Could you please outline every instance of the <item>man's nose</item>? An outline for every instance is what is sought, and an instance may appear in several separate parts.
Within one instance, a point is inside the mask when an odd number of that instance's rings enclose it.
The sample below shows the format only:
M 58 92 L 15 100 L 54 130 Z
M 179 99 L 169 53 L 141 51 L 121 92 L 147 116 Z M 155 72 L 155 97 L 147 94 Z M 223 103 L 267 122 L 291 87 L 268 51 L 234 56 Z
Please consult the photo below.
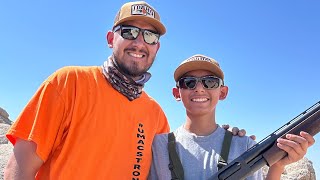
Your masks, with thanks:
M 144 41 L 142 32 L 139 32 L 138 36 L 134 41 L 139 44 L 144 44 L 145 42 Z

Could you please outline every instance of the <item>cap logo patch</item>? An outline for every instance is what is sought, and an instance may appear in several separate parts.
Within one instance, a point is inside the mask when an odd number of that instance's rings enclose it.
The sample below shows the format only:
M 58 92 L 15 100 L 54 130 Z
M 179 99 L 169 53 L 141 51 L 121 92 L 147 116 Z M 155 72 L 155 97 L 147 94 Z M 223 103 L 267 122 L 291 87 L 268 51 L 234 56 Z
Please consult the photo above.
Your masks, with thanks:
M 153 9 L 146 5 L 140 4 L 136 5 L 132 5 L 131 8 L 131 15 L 142 15 L 150 17 L 155 18 L 155 11 Z
M 212 62 L 210 58 L 205 57 L 201 56 L 194 56 L 186 60 L 186 62 L 193 61 L 203 61 Z
M 190 58 L 185 61 L 184 63 L 191 61 L 204 61 L 208 62 L 213 63 L 219 66 L 219 64 L 213 60 L 207 57 L 201 56 L 194 56 Z

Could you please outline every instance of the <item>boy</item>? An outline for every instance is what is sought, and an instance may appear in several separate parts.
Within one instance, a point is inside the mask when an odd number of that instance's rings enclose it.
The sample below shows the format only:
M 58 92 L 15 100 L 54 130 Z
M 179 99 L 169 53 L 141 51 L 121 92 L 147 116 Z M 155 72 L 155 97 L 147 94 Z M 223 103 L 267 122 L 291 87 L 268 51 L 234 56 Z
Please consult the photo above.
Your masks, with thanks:
M 218 63 L 212 58 L 202 55 L 194 55 L 181 63 L 175 71 L 174 76 L 177 88 L 173 88 L 173 94 L 177 101 L 181 100 L 186 109 L 186 122 L 174 132 L 176 140 L 176 149 L 183 167 L 184 173 L 184 179 L 207 179 L 218 171 L 217 163 L 220 156 L 225 130 L 217 124 L 215 116 L 215 110 L 219 100 L 223 100 L 227 97 L 228 91 L 228 87 L 223 83 L 224 75 Z M 269 168 L 267 179 L 279 179 L 283 171 L 285 166 L 302 158 L 306 153 L 308 147 L 312 145 L 315 141 L 312 136 L 304 132 L 300 132 L 301 136 L 293 135 L 286 136 L 290 140 L 278 138 L 278 147 L 289 153 L 288 156 L 282 159 Z M 153 144 L 153 161 L 149 177 L 149 179 L 175 179 L 171 175 L 170 169 L 168 168 L 169 160 L 167 147 L 168 141 L 168 134 L 160 134 L 155 137 Z M 242 137 L 234 136 L 231 143 L 228 161 L 229 163 L 255 144 L 253 140 L 246 136 Z M 262 179 L 262 172 L 261 169 L 246 179 Z

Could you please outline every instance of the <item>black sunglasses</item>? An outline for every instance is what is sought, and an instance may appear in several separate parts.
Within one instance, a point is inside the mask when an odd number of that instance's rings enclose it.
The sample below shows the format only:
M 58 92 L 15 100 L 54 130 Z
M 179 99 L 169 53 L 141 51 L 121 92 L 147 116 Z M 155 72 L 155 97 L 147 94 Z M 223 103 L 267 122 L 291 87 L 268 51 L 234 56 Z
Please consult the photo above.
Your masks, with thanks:
M 132 40 L 134 40 L 139 36 L 140 30 L 142 33 L 144 41 L 148 44 L 153 45 L 157 44 L 159 42 L 160 34 L 151 30 L 143 29 L 134 26 L 124 25 L 119 25 L 114 28 L 113 32 L 120 30 L 120 32 L 121 36 L 125 39 Z
M 175 85 L 179 88 L 186 89 L 195 89 L 198 82 L 200 81 L 203 87 L 203 88 L 208 89 L 215 89 L 223 85 L 223 81 L 221 78 L 214 76 L 206 76 L 202 77 L 184 77 L 178 80 L 177 84 Z

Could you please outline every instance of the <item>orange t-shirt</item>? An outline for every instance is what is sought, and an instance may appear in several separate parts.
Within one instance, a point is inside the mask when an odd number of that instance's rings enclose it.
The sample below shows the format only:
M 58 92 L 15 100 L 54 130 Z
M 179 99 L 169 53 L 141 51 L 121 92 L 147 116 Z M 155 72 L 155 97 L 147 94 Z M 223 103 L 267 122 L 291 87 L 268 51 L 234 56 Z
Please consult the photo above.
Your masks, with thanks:
M 147 179 L 152 157 L 151 146 L 155 134 L 169 132 L 169 126 L 164 113 L 156 101 L 143 92 L 140 98 L 130 101 L 113 88 L 103 76 L 101 67 L 65 67 L 52 74 L 40 87 L 7 133 L 8 138 L 14 145 L 17 137 L 25 140 L 34 141 L 37 145 L 37 153 L 44 163 L 37 174 L 37 179 L 115 179 Z

